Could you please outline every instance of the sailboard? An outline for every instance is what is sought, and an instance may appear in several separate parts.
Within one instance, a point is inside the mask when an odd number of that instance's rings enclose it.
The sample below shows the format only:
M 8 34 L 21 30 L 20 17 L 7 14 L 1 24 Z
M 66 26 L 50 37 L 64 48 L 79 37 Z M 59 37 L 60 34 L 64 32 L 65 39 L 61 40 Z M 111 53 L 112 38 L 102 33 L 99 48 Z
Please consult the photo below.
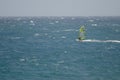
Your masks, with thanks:
M 79 34 L 78 39 L 81 40 L 85 40 L 85 32 L 86 34 L 85 30 L 86 32 L 85 27 L 84 25 L 82 26 L 81 26 L 79 30 Z
M 110 43 L 108 42 L 112 43 L 110 42 L 115 43 L 120 43 L 120 40 L 102 40 L 90 39 L 86 39 L 86 35 L 84 34 L 86 34 L 86 30 L 84 25 L 82 26 L 80 26 L 79 32 L 78 39 L 76 39 L 76 41 L 85 42 L 97 42 L 102 43 L 100 42 L 104 43 L 102 42 L 106 43 Z

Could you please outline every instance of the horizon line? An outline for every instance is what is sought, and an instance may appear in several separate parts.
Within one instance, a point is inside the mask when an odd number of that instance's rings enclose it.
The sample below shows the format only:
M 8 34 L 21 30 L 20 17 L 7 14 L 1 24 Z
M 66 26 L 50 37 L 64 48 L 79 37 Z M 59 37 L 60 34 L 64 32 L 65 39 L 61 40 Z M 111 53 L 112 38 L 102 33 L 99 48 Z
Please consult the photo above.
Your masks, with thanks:
M 0 16 L 1 17 L 120 17 L 120 15 L 118 16 Z

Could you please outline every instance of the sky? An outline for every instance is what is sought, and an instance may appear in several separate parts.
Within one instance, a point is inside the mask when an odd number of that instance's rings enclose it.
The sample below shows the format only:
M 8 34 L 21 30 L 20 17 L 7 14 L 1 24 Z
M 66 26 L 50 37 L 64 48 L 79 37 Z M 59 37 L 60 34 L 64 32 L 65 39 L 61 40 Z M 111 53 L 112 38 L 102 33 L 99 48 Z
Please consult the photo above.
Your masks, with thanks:
M 120 16 L 120 0 L 0 0 L 0 16 Z

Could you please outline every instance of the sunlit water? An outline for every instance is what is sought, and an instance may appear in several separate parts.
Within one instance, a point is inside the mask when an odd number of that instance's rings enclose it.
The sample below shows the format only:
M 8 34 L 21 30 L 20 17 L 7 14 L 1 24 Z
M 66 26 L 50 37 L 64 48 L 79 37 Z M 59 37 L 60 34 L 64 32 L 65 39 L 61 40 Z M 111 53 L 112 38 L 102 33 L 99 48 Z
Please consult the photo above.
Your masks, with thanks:
M 0 80 L 120 80 L 120 17 L 0 17 Z M 84 41 L 77 41 L 79 28 L 83 24 L 86 28 L 86 40 Z

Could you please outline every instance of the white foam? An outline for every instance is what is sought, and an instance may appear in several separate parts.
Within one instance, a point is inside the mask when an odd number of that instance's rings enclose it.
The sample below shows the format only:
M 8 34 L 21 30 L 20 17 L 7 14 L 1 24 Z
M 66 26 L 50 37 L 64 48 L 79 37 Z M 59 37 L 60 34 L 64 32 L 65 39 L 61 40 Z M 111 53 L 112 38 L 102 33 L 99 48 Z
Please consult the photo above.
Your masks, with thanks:
M 90 22 L 94 22 L 94 20 L 90 19 L 92 20 L 87 20 Z
M 26 60 L 23 58 L 20 59 L 21 63 L 22 62 Z
M 30 21 L 31 25 L 35 25 L 34 21 L 30 20 L 32 21 Z
M 57 39 L 54 37 L 52 37 L 52 39 Z
M 105 43 L 109 42 L 116 43 L 120 43 L 120 40 L 94 40 L 90 39 L 79 41 L 81 40 L 76 39 L 76 41 L 85 42 L 107 42 Z
M 90 24 L 93 26 L 97 26 L 97 24 Z
M 66 36 L 62 36 L 61 38 L 66 38 Z
M 120 26 L 119 24 L 112 24 L 112 26 Z
M 39 33 L 35 33 L 34 36 L 39 36 L 40 34 Z
M 67 53 L 67 51 L 64 51 L 64 53 Z
M 34 64 L 37 66 L 40 64 L 38 63 Z
M 67 30 L 62 30 L 65 31 L 74 31 L 74 29 L 65 29 Z
M 58 29 L 56 32 L 60 32 Z
M 55 21 L 55 23 L 59 23 L 59 21 Z
M 30 23 L 34 23 L 31 19 Z
M 119 32 L 118 28 L 116 31 L 115 29 L 115 32 Z
M 24 37 L 22 37 L 11 37 L 11 39 L 20 39 Z

